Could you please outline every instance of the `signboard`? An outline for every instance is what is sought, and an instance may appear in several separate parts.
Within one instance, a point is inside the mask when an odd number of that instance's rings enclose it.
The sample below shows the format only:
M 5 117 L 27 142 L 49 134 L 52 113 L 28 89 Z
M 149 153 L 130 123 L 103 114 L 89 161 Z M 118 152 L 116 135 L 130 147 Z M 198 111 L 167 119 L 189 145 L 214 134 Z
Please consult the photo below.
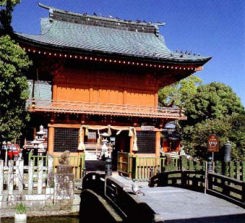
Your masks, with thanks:
M 208 152 L 219 152 L 219 141 L 217 136 L 213 134 L 209 136 L 208 139 Z
M 141 128 L 142 131 L 154 131 L 155 127 L 156 126 L 148 126 L 142 125 Z
M 88 135 L 88 139 L 96 139 L 96 132 L 89 132 Z

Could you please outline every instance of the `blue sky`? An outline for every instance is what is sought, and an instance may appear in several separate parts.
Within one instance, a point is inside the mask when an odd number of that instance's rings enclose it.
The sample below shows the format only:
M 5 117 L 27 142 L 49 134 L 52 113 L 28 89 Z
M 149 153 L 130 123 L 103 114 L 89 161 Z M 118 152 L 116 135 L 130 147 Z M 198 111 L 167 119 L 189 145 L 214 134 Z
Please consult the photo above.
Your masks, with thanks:
M 16 32 L 35 34 L 39 34 L 40 30 L 40 18 L 48 16 L 48 11 L 38 6 L 38 2 L 61 9 L 79 13 L 84 13 L 93 14 L 95 11 L 96 15 L 118 17 L 122 19 L 135 20 L 144 20 L 150 22 L 164 22 L 167 24 L 160 28 L 160 32 L 165 38 L 167 47 L 173 51 L 178 50 L 190 51 L 205 56 L 210 56 L 213 58 L 205 65 L 203 70 L 196 73 L 204 82 L 204 84 L 216 81 L 221 82 L 231 87 L 241 100 L 245 107 L 245 0 L 76 0 L 21 0 L 21 4 L 16 6 L 13 16 L 13 27 Z

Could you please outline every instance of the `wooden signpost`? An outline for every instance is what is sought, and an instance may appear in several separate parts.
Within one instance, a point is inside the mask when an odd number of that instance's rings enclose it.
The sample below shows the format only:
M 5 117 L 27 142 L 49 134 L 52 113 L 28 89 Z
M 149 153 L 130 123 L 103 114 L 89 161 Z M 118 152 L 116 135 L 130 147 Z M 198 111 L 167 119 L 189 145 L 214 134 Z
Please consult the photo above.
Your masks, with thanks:
M 219 152 L 219 140 L 218 138 L 215 134 L 211 134 L 208 138 L 208 152 Z
M 218 137 L 214 134 L 211 134 L 208 138 L 208 152 L 211 152 L 212 154 L 212 161 L 214 161 L 214 152 L 219 152 L 219 141 Z

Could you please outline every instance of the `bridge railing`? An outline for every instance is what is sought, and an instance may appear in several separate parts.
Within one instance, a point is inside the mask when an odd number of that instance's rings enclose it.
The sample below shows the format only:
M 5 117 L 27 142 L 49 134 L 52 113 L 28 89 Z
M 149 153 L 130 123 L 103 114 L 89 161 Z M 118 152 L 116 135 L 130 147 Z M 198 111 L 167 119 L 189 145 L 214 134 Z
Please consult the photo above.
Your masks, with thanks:
M 228 177 L 214 173 L 208 173 L 207 192 L 208 192 L 216 196 L 218 196 L 244 207 L 245 209 L 245 181 L 238 180 Z
M 149 186 L 151 187 L 155 187 L 155 186 L 159 187 L 166 186 L 174 186 L 181 187 L 197 191 L 204 191 L 205 185 L 205 172 L 201 170 L 200 171 L 196 171 L 190 170 L 183 171 L 179 170 L 181 171 L 173 171 L 160 173 L 152 177 L 149 181 Z
M 120 214 L 125 221 L 122 222 L 139 222 L 144 223 L 149 222 L 153 222 L 153 219 L 156 219 L 157 215 L 147 204 L 139 200 L 137 196 L 132 193 L 131 187 L 125 189 L 125 185 L 118 181 L 112 177 L 106 177 L 102 174 L 92 172 L 87 174 L 83 179 L 83 185 L 82 183 L 83 192 L 87 190 L 91 190 L 110 201 L 110 203 Z
M 245 181 L 235 179 L 222 175 L 211 172 L 201 170 L 197 171 L 192 171 L 187 170 L 183 171 L 172 171 L 160 173 L 152 177 L 149 182 L 149 186 L 152 187 L 172 186 L 176 186 L 197 191 L 200 191 L 214 195 L 222 198 L 239 205 L 245 208 Z

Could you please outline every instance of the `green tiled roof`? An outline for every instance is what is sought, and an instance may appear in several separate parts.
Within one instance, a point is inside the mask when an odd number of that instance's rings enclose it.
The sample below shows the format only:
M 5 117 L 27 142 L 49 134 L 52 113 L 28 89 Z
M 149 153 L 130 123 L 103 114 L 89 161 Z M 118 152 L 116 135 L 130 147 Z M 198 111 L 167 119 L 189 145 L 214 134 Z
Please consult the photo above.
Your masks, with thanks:
M 208 61 L 210 58 L 197 55 L 173 52 L 168 49 L 165 43 L 164 38 L 159 32 L 159 24 L 155 24 L 137 21 L 134 22 L 112 18 L 101 17 L 93 15 L 93 16 L 85 14 L 77 14 L 48 7 L 44 6 L 49 9 L 49 18 L 45 18 L 41 20 L 41 27 L 42 31 L 40 35 L 17 34 L 21 38 L 23 38 L 35 43 L 52 47 L 61 48 L 67 48 L 71 50 L 86 52 L 93 52 L 107 54 L 115 54 L 121 56 L 126 56 L 156 60 L 160 60 L 182 62 L 198 62 L 202 64 Z

